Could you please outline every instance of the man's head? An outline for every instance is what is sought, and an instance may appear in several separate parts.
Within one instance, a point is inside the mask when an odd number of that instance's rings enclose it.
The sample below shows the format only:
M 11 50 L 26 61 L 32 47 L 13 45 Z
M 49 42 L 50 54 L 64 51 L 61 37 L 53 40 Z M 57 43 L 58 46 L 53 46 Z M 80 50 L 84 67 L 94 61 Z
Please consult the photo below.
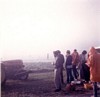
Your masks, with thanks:
M 57 53 L 60 54 L 62 52 L 59 50 L 57 50 Z
M 70 54 L 70 50 L 68 50 L 67 49 L 66 54 Z
M 57 57 L 58 53 L 57 51 L 53 51 L 54 57 Z
M 77 52 L 76 48 L 75 50 L 74 48 L 74 52 Z
M 82 54 L 85 54 L 83 55 L 87 54 L 87 51 L 86 50 L 83 50 Z

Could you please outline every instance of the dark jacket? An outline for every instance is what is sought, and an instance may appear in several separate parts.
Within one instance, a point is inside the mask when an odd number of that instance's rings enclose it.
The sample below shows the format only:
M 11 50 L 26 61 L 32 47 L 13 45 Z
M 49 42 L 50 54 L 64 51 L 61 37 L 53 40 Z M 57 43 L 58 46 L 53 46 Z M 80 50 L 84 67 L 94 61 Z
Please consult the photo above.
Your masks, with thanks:
M 55 66 L 55 68 L 63 68 L 64 60 L 64 56 L 61 54 L 59 54 L 56 61 Z
M 66 63 L 65 66 L 66 64 L 65 68 L 66 67 L 70 65 L 72 65 L 72 56 L 70 55 L 68 55 L 66 59 Z

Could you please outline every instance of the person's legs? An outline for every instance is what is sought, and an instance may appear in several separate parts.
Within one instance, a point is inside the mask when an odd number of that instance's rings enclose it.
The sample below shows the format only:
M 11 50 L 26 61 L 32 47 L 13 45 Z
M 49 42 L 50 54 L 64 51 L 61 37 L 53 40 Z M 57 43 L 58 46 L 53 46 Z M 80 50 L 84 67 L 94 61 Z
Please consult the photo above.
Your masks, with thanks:
M 94 97 L 97 97 L 97 82 L 94 82 L 93 85 L 93 93 Z
M 72 74 L 72 68 L 69 69 L 69 74 L 70 82 L 74 80 L 74 78 Z
M 67 78 L 67 83 L 69 83 L 69 70 L 70 69 L 66 68 Z
M 80 69 L 80 79 L 84 79 L 84 68 L 83 64 L 81 64 Z
M 63 72 L 63 67 L 61 70 L 61 83 L 64 84 Z
M 61 89 L 61 68 L 57 68 L 59 69 L 55 69 L 54 73 L 55 79 L 55 84 L 56 90 L 60 91 Z
M 90 80 L 90 72 L 89 68 L 85 63 L 84 65 L 84 77 L 85 81 L 89 82 Z
M 73 73 L 76 80 L 78 76 L 77 68 L 76 70 L 76 65 L 73 65 Z

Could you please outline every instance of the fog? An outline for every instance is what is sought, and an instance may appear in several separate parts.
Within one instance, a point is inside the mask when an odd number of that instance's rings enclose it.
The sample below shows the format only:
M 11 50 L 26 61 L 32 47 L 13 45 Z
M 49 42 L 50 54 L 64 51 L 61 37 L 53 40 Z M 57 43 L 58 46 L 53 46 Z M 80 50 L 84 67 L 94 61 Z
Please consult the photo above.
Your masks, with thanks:
M 52 52 L 57 49 L 61 50 L 61 51 L 64 55 L 66 51 L 69 48 L 72 52 L 75 48 L 80 52 L 84 49 L 88 50 L 91 46 L 100 46 L 100 26 L 99 28 L 100 22 L 100 9 L 99 4 L 100 6 L 100 1 L 98 0 L 0 0 L 0 57 L 2 60 L 11 59 L 40 59 L 46 59 L 48 53 L 50 58 L 54 57 L 53 56 Z

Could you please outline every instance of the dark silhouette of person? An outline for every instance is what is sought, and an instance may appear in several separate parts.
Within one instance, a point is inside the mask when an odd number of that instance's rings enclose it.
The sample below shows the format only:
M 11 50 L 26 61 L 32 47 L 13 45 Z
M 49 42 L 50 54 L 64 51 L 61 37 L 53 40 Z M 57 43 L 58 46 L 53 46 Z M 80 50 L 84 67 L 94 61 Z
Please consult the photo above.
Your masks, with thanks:
M 55 60 L 54 65 L 55 66 L 54 73 L 54 77 L 55 81 L 54 79 L 56 90 L 55 88 L 55 92 L 59 92 L 61 90 L 62 78 L 62 70 L 64 61 L 64 57 L 63 56 L 58 49 L 57 51 L 52 52 L 54 53 Z
M 70 50 L 67 50 L 66 55 L 66 60 L 65 65 L 67 77 L 67 84 L 70 83 L 72 83 L 70 82 L 74 80 L 74 78 L 72 74 L 72 56 L 70 54 Z

